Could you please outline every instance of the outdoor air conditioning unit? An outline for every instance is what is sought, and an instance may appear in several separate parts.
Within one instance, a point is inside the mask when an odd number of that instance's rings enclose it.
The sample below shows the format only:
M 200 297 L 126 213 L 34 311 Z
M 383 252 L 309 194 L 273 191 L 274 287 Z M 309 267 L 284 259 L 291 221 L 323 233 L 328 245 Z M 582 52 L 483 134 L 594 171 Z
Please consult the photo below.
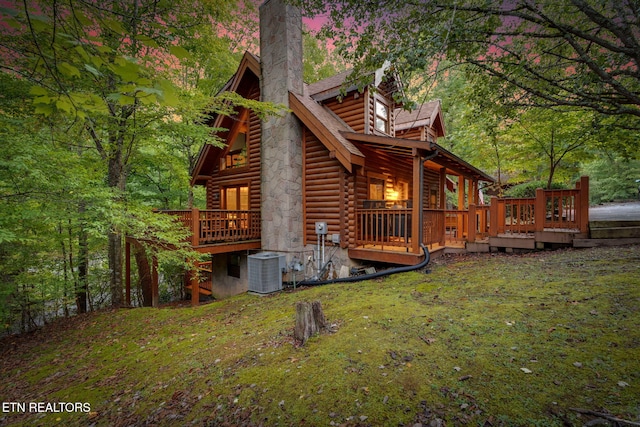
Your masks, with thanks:
M 284 255 L 274 253 L 264 252 L 248 256 L 248 291 L 264 294 L 282 290 L 282 272 L 286 265 L 286 260 Z

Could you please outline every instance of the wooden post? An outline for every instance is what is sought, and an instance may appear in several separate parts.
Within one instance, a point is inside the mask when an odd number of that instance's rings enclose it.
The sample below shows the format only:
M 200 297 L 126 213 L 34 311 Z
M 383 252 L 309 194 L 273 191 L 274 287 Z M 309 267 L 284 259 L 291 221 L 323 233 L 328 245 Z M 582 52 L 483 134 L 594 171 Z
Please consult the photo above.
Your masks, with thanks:
M 421 158 L 418 152 L 414 148 L 413 159 L 413 173 L 412 196 L 413 200 L 412 204 L 411 237 L 411 251 L 415 254 L 420 253 L 420 245 L 422 242 L 422 224 L 420 220 L 422 209 L 422 175 L 421 171 L 423 166 Z
M 446 169 L 441 167 L 440 172 L 440 179 L 441 187 L 440 185 L 439 204 L 439 208 L 442 212 L 442 219 L 440 229 L 438 232 L 441 237 L 439 244 L 441 246 L 445 246 L 446 242 L 446 186 L 447 182 Z M 437 220 L 435 224 L 438 224 Z
M 577 187 L 580 191 L 579 196 L 578 209 L 578 213 L 577 217 L 579 225 L 580 231 L 583 233 L 588 233 L 589 229 L 589 176 L 582 176 L 577 184 Z
M 465 194 L 465 181 L 464 177 L 460 175 L 458 178 L 458 210 L 464 210 L 465 206 L 464 198 Z
M 476 213 L 476 204 L 470 204 L 468 212 L 468 236 L 467 241 L 473 243 L 476 239 L 476 226 L 477 222 Z
M 192 231 L 192 249 L 199 245 L 200 225 L 200 218 L 199 209 L 193 207 L 192 212 L 192 223 L 191 227 Z M 194 265 L 194 269 L 190 273 L 191 299 L 192 306 L 195 306 L 199 305 L 199 278 L 197 270 Z
M 440 183 L 439 204 L 438 208 L 444 210 L 446 209 L 446 169 L 441 167 L 440 172 Z
M 466 180 L 461 174 L 458 178 L 458 212 L 456 215 L 456 223 L 457 221 L 456 229 L 457 233 L 456 236 L 456 240 L 462 239 L 463 235 L 464 225 L 463 216 L 461 211 L 465 210 L 465 192 Z
M 534 231 L 543 231 L 546 215 L 546 203 L 544 190 L 540 188 L 536 189 L 536 194 L 534 212 Z
M 490 224 L 489 235 L 495 237 L 498 235 L 498 199 L 496 196 L 492 196 L 490 202 Z

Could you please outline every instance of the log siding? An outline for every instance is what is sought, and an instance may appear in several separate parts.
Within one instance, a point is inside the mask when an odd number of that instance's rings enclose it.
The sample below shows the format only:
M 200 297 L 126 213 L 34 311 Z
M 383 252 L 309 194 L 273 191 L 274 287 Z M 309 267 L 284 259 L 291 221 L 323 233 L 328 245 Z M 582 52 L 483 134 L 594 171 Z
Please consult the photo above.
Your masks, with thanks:
M 304 161 L 303 165 L 304 171 L 303 176 L 304 220 L 304 244 L 313 244 L 318 240 L 315 231 L 315 222 L 326 222 L 329 236 L 333 234 L 344 235 L 344 211 L 345 201 L 343 197 L 344 187 L 343 169 L 338 160 L 331 157 L 329 152 L 319 140 L 305 127 L 303 134 L 303 151 Z

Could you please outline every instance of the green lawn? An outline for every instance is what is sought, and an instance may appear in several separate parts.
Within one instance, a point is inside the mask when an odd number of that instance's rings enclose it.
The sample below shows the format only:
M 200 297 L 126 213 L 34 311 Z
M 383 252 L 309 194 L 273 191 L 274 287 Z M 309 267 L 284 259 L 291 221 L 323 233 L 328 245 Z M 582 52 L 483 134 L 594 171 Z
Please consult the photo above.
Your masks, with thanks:
M 580 408 L 640 423 L 640 246 L 533 253 L 528 255 L 478 255 L 432 261 L 429 274 L 411 272 L 371 281 L 306 288 L 262 297 L 245 295 L 196 307 L 109 310 L 60 322 L 33 334 L 2 340 L 0 393 L 4 412 L 0 412 L 0 424 L 58 425 L 276 425 L 346 426 L 450 425 L 581 425 L 593 417 L 576 412 Z M 300 347 L 293 340 L 295 303 L 319 300 L 335 332 L 316 336 Z M 87 404 L 77 412 L 31 412 L 28 402 Z M 28 411 L 7 412 L 10 403 L 26 403 Z

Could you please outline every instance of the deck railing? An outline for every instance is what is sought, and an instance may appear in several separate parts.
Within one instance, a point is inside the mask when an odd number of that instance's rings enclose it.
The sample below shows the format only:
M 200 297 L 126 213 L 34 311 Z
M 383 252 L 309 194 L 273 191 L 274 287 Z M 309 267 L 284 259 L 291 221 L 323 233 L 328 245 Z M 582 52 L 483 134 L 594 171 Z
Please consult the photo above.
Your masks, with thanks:
M 537 189 L 535 198 L 491 198 L 489 236 L 497 236 L 503 234 L 515 234 L 524 235 L 538 232 L 558 230 L 576 231 L 582 233 L 588 233 L 589 185 L 588 177 L 582 177 L 576 184 L 576 189 L 560 190 L 549 190 Z M 471 205 L 469 210 L 479 208 Z
M 423 224 L 422 228 L 423 232 L 423 243 L 431 248 L 434 245 L 445 245 L 445 211 L 436 209 L 425 209 L 423 212 Z
M 426 245 L 444 245 L 451 242 L 473 242 L 491 236 L 497 236 L 502 234 L 525 235 L 548 230 L 576 230 L 585 234 L 588 230 L 588 177 L 583 177 L 572 190 L 537 190 L 535 198 L 502 198 L 492 197 L 490 205 L 470 205 L 468 210 L 449 210 L 427 209 L 422 210 L 421 241 Z M 229 242 L 235 242 L 260 239 L 261 233 L 260 210 L 193 210 L 174 210 L 161 212 L 173 215 L 192 231 L 192 246 L 199 246 Z M 380 247 L 395 247 L 412 248 L 412 207 L 392 208 L 358 209 L 356 217 L 356 244 Z
M 465 242 L 468 236 L 469 220 L 468 211 L 464 210 L 445 210 L 445 243 L 452 243 Z
M 536 198 L 499 198 L 493 197 L 490 204 L 492 223 L 491 221 L 490 228 L 492 235 L 505 234 L 526 234 L 535 232 L 535 214 Z
M 544 220 L 544 228 L 557 229 L 580 229 L 578 214 L 579 216 L 581 210 L 576 208 L 579 202 L 580 190 L 573 189 L 571 190 L 544 190 L 543 192 L 545 213 Z
M 383 247 L 385 246 L 410 247 L 412 220 L 412 209 L 402 208 L 394 208 L 392 209 L 360 209 L 357 213 L 357 225 L 356 240 L 358 245 L 370 245 Z
M 422 215 L 422 243 L 428 246 L 438 245 L 442 246 L 448 243 L 475 242 L 492 236 L 505 235 L 527 236 L 537 232 L 565 230 L 583 233 L 588 232 L 588 178 L 583 176 L 574 189 L 564 190 L 537 190 L 535 198 L 502 198 L 492 197 L 490 205 L 470 205 L 468 210 L 452 210 L 424 209 Z M 382 218 L 393 218 L 393 210 L 369 210 Z M 405 228 L 410 230 L 410 213 L 407 213 Z M 379 231 L 379 235 L 386 236 L 394 232 Z M 360 215 L 361 224 L 367 224 L 367 219 Z M 383 224 L 395 223 L 395 220 L 383 221 Z M 385 244 L 398 245 L 397 240 Z M 383 230 L 383 226 L 376 229 Z
M 259 210 L 205 210 L 193 209 L 191 210 L 173 210 L 161 211 L 166 214 L 175 215 L 192 233 L 192 244 L 195 246 L 260 239 L 260 231 L 261 223 Z

